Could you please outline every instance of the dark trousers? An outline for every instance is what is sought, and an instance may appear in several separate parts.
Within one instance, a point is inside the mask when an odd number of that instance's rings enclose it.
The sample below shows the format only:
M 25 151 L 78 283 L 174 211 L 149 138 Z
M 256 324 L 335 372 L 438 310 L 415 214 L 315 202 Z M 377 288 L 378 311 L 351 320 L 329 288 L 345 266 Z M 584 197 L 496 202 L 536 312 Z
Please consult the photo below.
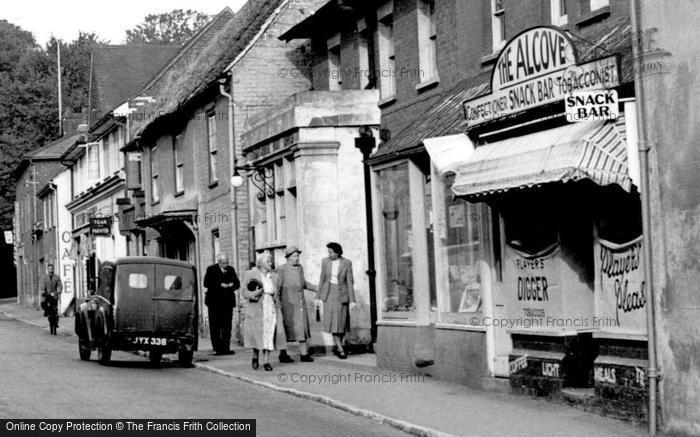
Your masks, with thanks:
M 214 352 L 224 352 L 230 350 L 230 345 L 232 322 L 233 307 L 228 305 L 213 305 L 208 307 L 209 326 L 210 332 L 210 338 Z

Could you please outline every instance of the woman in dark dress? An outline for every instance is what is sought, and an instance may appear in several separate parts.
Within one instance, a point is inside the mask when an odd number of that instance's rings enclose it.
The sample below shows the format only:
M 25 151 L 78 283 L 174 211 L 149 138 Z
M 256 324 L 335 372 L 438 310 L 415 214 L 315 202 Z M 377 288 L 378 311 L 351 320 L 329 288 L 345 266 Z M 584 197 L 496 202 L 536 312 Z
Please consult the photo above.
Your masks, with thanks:
M 305 279 L 304 270 L 299 261 L 301 251 L 294 245 L 287 248 L 285 255 L 288 261 L 277 269 L 278 283 L 282 312 L 287 341 L 298 341 L 302 362 L 312 362 L 313 358 L 308 353 L 306 340 L 310 338 L 308 308 L 304 293 L 306 289 L 314 292 L 318 291 L 316 285 L 310 283 Z
M 329 256 L 322 261 L 321 272 L 318 289 L 318 296 L 324 303 L 323 330 L 332 334 L 337 348 L 336 354 L 341 359 L 345 359 L 346 355 L 343 345 L 344 336 L 349 328 L 349 308 L 355 308 L 354 280 L 351 261 L 342 257 L 343 250 L 339 243 L 332 242 L 327 245 Z

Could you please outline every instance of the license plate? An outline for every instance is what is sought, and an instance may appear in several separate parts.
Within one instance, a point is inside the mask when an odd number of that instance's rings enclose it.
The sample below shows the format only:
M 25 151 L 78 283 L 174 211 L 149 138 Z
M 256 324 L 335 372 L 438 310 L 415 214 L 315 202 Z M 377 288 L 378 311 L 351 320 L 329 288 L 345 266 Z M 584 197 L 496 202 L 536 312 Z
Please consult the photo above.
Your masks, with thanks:
M 167 342 L 167 339 L 162 337 L 137 336 L 132 338 L 132 342 L 137 345 L 160 346 L 166 346 Z

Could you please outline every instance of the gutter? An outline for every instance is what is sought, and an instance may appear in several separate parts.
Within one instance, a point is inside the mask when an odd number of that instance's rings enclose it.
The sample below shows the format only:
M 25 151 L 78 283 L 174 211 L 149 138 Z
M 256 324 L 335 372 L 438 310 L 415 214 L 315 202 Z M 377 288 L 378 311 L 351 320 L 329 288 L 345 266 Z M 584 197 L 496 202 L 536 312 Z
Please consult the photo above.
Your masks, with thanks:
M 638 103 L 636 113 L 638 128 L 638 147 L 640 162 L 640 192 L 642 212 L 643 245 L 644 251 L 644 280 L 648 289 L 648 296 L 646 308 L 647 315 L 648 363 L 647 375 L 648 379 L 648 433 L 651 437 L 656 435 L 657 427 L 657 383 L 660 376 L 657 365 L 656 346 L 656 322 L 655 317 L 656 297 L 654 292 L 651 235 L 651 219 L 649 171 L 649 163 L 648 158 L 651 148 L 647 145 L 646 120 L 644 108 L 644 91 L 641 74 L 641 54 L 638 40 L 632 37 L 633 66 L 635 97 Z M 638 16 L 640 9 L 639 0 L 630 0 L 632 35 L 639 35 L 641 31 Z

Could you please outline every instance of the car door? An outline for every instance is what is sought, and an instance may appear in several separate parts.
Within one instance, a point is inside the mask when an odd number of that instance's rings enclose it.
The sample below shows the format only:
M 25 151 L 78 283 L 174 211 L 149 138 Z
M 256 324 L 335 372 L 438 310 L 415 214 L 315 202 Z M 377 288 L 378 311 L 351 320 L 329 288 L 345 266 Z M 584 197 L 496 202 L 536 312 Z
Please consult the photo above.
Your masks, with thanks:
M 152 264 L 135 263 L 133 264 L 119 264 L 117 268 L 117 275 L 115 285 L 115 321 L 117 330 L 128 332 L 154 332 L 154 311 L 152 302 L 154 286 L 155 269 Z
M 155 315 L 155 331 L 177 335 L 194 334 L 194 323 L 196 314 L 195 285 L 195 276 L 192 269 L 166 265 L 155 265 L 155 284 L 153 300 Z

